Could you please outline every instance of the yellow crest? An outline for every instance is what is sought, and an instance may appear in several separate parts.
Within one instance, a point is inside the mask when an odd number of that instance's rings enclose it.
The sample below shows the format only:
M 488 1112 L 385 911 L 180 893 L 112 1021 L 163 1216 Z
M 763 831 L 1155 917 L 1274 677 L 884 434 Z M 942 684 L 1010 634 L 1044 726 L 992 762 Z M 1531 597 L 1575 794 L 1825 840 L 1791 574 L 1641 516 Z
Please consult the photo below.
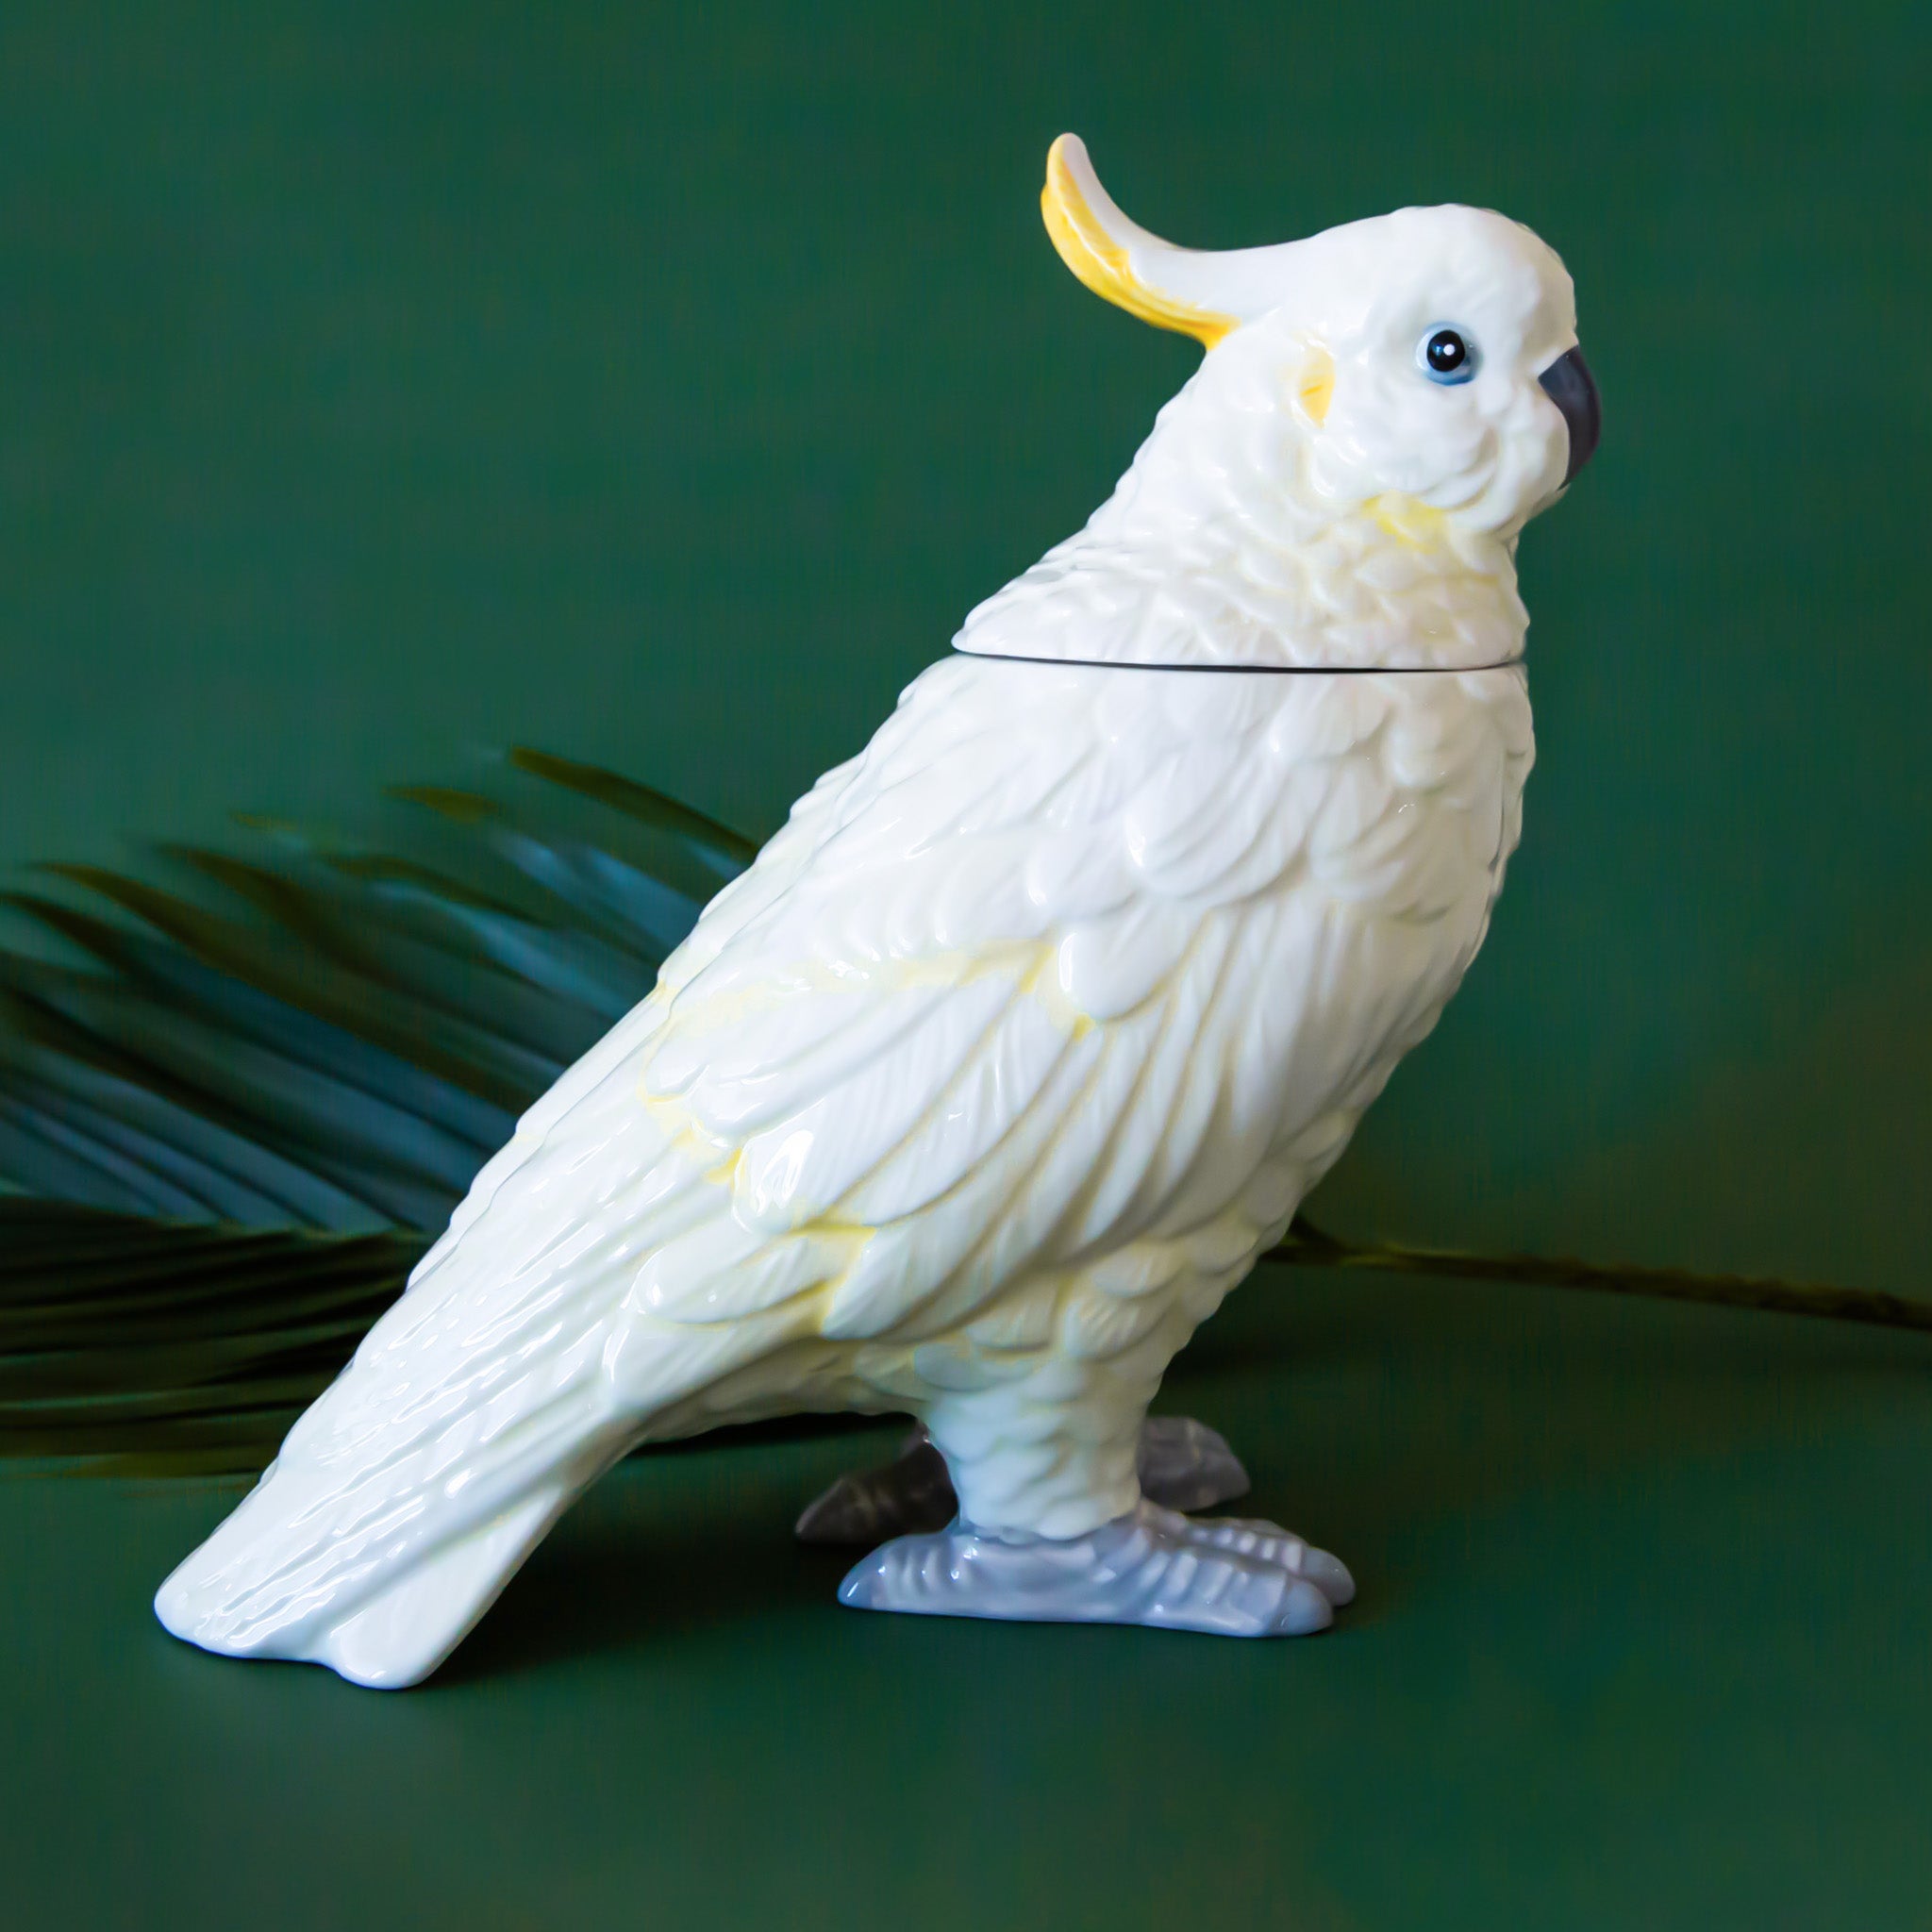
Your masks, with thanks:
M 1093 208 L 1079 175 L 1091 175 L 1082 145 L 1064 133 L 1054 142 L 1049 153 L 1041 203 L 1045 226 L 1062 260 L 1085 286 L 1109 302 L 1153 325 L 1192 336 L 1206 347 L 1212 347 L 1239 325 L 1238 318 L 1208 310 L 1179 300 L 1148 284 L 1136 272 L 1127 246 Z

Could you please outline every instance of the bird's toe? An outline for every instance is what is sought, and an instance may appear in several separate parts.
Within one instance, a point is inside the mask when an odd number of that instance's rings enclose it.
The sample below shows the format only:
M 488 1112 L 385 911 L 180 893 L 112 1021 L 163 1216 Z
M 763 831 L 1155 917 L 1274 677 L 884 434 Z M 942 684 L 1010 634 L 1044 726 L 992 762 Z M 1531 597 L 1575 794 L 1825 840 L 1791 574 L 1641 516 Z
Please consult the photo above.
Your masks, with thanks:
M 1332 1606 L 1342 1608 L 1354 1601 L 1357 1589 L 1350 1571 L 1338 1557 L 1324 1550 L 1308 1547 L 1305 1552 L 1301 1567 L 1301 1574 L 1318 1589 Z
M 1287 1589 L 1274 1623 L 1274 1635 L 1296 1636 L 1314 1634 L 1328 1627 L 1334 1621 L 1334 1607 L 1329 1597 L 1312 1582 L 1306 1579 L 1296 1579 Z

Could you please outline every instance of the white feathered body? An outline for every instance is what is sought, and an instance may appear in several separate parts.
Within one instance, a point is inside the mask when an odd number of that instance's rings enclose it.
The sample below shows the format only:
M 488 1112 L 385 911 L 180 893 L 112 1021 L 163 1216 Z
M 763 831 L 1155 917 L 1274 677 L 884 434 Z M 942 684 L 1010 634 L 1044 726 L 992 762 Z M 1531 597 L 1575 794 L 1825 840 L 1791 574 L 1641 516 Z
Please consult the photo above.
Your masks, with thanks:
M 968 1520 L 1071 1537 L 1132 1507 L 1135 1429 L 1170 1357 L 1279 1235 L 1406 1051 L 1428 1032 L 1479 944 L 1515 838 L 1532 737 L 1521 666 L 1429 675 L 1168 672 L 959 656 L 924 674 L 861 758 L 827 775 L 667 964 L 657 990 L 531 1111 L 332 1391 L 298 1424 L 260 1487 L 163 1591 L 163 1618 L 218 1648 L 318 1657 L 366 1682 L 409 1682 L 435 1666 L 580 1488 L 636 1441 L 799 1409 L 908 1409 L 925 1418 L 948 1456 Z
M 157 1607 L 171 1630 L 214 1650 L 316 1658 L 366 1684 L 411 1683 L 447 1656 L 563 1507 L 630 1446 L 733 1421 L 808 1409 L 912 1410 L 944 1451 L 965 1521 L 989 1532 L 1075 1539 L 1136 1507 L 1136 1431 L 1169 1359 L 1285 1228 L 1405 1053 L 1429 1031 L 1480 943 L 1513 845 L 1532 748 L 1513 533 L 1562 477 L 1563 423 L 1527 373 L 1574 336 L 1566 278 L 1542 245 L 1496 217 L 1445 209 L 1388 219 L 1383 275 L 1415 274 L 1423 292 L 1361 305 L 1358 232 L 1309 257 L 1337 291 L 1324 347 L 1282 312 L 1232 334 L 1205 361 L 1091 525 L 974 614 L 954 655 L 919 676 L 861 756 L 825 775 L 667 963 L 656 990 L 532 1109 L 334 1387 L 301 1419 L 256 1491 L 163 1586 Z M 1482 327 L 1491 372 L 1451 406 L 1414 372 L 1413 332 L 1452 297 Z

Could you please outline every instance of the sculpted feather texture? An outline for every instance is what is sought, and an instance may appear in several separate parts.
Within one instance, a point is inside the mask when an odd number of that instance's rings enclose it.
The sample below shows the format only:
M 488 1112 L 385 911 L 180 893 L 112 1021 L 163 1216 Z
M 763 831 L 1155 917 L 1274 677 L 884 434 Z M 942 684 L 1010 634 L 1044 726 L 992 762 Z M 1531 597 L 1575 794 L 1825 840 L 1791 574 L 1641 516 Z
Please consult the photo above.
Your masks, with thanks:
M 407 1684 L 436 1667 L 583 1485 L 635 1443 L 793 1409 L 913 1410 L 932 1430 L 961 1501 L 954 1540 L 901 1539 L 847 1582 L 847 1602 L 994 1615 L 1104 1615 L 1218 1629 L 1314 1628 L 1352 1590 L 1340 1564 L 1269 1525 L 1200 1525 L 1142 1503 L 1134 1472 L 1139 1425 L 1169 1359 L 1286 1226 L 1402 1056 L 1428 1032 L 1480 943 L 1517 832 L 1532 745 L 1513 567 L 1515 530 L 1564 480 L 1565 421 L 1535 386 L 1541 361 L 1566 349 L 1568 280 L 1547 248 L 1499 217 L 1434 209 L 1395 217 L 1397 237 L 1296 244 L 1329 265 L 1215 347 L 1092 523 L 969 618 L 956 654 L 918 677 L 861 756 L 824 776 L 666 965 L 657 989 L 530 1111 L 338 1382 L 299 1423 L 254 1494 L 164 1585 L 157 1607 L 171 1630 L 215 1650 L 315 1658 L 365 1684 Z M 1458 301 L 1492 389 L 1380 447 L 1378 341 Z M 1033 1572 L 1002 1584 L 995 1548 L 1074 1550 L 1113 1551 L 1063 1600 Z M 1312 358 L 1333 375 L 1318 421 L 1308 403 Z M 1394 259 L 1424 287 L 1360 286 Z M 1148 665 L 1237 666 L 1205 676 Z

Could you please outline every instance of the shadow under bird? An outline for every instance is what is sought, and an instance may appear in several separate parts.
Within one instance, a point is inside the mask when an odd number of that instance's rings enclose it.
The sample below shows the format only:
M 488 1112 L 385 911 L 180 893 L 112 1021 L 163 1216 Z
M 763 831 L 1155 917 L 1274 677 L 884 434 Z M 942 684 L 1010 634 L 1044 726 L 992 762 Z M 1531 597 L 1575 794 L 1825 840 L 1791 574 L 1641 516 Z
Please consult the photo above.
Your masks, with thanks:
M 1355 1592 L 1344 1564 L 1274 1524 L 1191 1517 L 1142 1493 L 1213 1500 L 1239 1490 L 1239 1465 L 1211 1431 L 1141 1432 L 1168 1361 L 1281 1235 L 1404 1054 L 1428 1033 L 1481 943 L 1518 830 L 1533 744 L 1513 556 L 1524 524 L 1561 495 L 1597 441 L 1598 399 L 1577 346 L 1571 277 L 1542 241 L 1494 212 L 1413 208 L 1279 246 L 1202 254 L 1163 243 L 1119 212 L 1070 135 L 1051 151 L 1043 205 L 1051 238 L 1081 281 L 1137 316 L 1198 338 L 1208 353 L 1090 523 L 978 608 L 858 757 L 824 776 L 665 964 L 656 988 L 528 1111 L 340 1377 L 299 1420 L 252 1493 L 161 1586 L 156 1610 L 171 1632 L 214 1652 L 315 1660 L 370 1687 L 411 1685 L 443 1661 L 584 1487 L 637 1444 L 793 1411 L 910 1411 L 927 1436 L 906 1463 L 912 1507 L 874 1508 L 874 1528 L 957 1507 L 951 1522 L 887 1541 L 846 1577 L 841 1600 L 864 1608 L 1273 1635 L 1318 1631 Z

